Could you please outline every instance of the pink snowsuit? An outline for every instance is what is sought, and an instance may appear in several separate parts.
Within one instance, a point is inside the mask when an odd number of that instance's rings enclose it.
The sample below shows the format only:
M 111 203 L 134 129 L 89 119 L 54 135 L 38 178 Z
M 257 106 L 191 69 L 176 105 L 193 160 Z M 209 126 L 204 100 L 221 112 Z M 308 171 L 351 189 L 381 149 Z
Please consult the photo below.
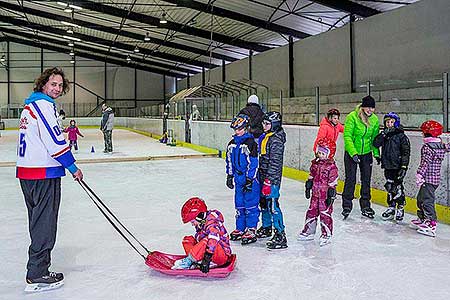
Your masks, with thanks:
M 323 160 L 315 159 L 311 162 L 310 173 L 310 179 L 312 176 L 313 184 L 310 205 L 306 215 L 306 221 L 302 233 L 309 235 L 316 233 L 317 220 L 320 214 L 320 222 L 322 233 L 322 235 L 331 236 L 333 231 L 333 221 L 332 219 L 333 205 L 327 207 L 326 202 L 328 187 L 336 188 L 338 177 L 338 169 L 333 159 L 327 159 Z
M 68 133 L 68 137 L 69 141 L 77 141 L 77 135 L 83 136 L 80 132 L 78 128 L 79 127 L 73 126 L 68 126 L 64 131 L 64 132 Z

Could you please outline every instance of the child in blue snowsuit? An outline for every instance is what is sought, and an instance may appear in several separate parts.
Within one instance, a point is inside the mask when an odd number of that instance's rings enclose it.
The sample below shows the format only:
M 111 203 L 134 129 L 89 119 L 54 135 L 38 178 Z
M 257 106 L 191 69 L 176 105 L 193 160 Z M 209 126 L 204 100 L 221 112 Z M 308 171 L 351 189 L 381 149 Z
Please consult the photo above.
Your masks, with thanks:
M 257 177 L 258 163 L 258 147 L 252 134 L 248 133 L 247 129 L 249 121 L 248 116 L 240 114 L 232 120 L 230 127 L 235 130 L 232 140 L 228 143 L 226 157 L 226 166 L 227 180 L 226 185 L 231 189 L 235 188 L 236 229 L 229 235 L 232 241 L 240 240 L 243 245 L 256 242 L 256 229 L 259 217 L 259 203 L 260 185 Z

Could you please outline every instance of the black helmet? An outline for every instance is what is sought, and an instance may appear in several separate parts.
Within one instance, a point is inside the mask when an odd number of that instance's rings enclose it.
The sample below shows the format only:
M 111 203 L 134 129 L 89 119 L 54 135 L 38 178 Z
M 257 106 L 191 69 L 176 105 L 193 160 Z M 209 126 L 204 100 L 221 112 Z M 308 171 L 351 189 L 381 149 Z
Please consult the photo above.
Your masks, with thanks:
M 265 113 L 264 120 L 266 121 L 270 121 L 271 123 L 271 131 L 275 131 L 280 127 L 282 126 L 282 116 L 279 112 L 273 111 Z

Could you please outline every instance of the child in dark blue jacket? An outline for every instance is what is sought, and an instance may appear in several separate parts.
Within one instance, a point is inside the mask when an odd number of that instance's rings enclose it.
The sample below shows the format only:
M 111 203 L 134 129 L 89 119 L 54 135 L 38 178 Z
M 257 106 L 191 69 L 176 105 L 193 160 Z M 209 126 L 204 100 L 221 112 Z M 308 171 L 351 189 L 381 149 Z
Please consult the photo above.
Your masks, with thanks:
M 229 235 L 232 241 L 240 240 L 243 245 L 256 242 L 256 229 L 259 217 L 259 205 L 260 184 L 257 178 L 258 162 L 258 147 L 252 134 L 248 133 L 247 129 L 249 122 L 248 116 L 240 114 L 232 120 L 230 127 L 236 131 L 231 141 L 228 143 L 226 157 L 226 168 L 227 178 L 226 185 L 231 189 L 235 188 L 236 229 Z

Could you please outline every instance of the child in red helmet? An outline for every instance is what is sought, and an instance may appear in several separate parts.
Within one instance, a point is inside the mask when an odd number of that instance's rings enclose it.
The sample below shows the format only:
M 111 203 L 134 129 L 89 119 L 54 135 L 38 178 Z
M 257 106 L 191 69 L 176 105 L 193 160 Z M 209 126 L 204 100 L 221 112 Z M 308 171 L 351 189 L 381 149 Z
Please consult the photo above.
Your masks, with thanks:
M 191 269 L 196 263 L 204 274 L 209 272 L 211 262 L 218 266 L 224 265 L 228 260 L 231 255 L 231 250 L 227 231 L 223 224 L 224 220 L 223 216 L 218 210 L 208 210 L 204 201 L 197 197 L 192 197 L 186 201 L 182 208 L 181 213 L 183 223 L 189 222 L 194 226 L 196 231 L 195 236 L 185 236 L 182 242 L 183 247 L 187 256 L 184 258 L 176 261 L 171 269 Z
M 311 199 L 309 208 L 306 214 L 306 219 L 304 227 L 297 239 L 303 241 L 313 240 L 315 234 L 318 216 L 320 216 L 320 222 L 322 233 L 320 240 L 320 246 L 323 246 L 331 242 L 333 227 L 332 213 L 333 211 L 333 203 L 336 196 L 336 187 L 338 180 L 338 170 L 334 160 L 329 156 L 336 147 L 334 141 L 325 138 L 319 140 L 317 144 L 316 158 L 311 163 L 309 178 L 305 184 L 305 195 L 307 199 Z
M 418 209 L 417 214 L 418 218 L 411 221 L 411 225 L 418 230 L 417 232 L 428 236 L 435 237 L 436 233 L 436 220 L 437 220 L 434 203 L 435 201 L 435 192 L 440 182 L 440 173 L 442 162 L 446 153 L 450 151 L 448 145 L 443 143 L 439 137 L 443 132 L 443 127 L 440 123 L 433 120 L 430 120 L 423 123 L 420 128 L 424 137 L 424 144 L 421 149 L 421 161 L 416 174 L 416 183 L 420 188 L 417 198 L 417 203 Z
M 336 143 L 340 133 L 344 133 L 344 126 L 340 123 L 339 119 L 340 117 L 340 113 L 338 109 L 332 108 L 327 112 L 327 116 L 322 119 L 316 139 L 314 143 L 313 150 L 315 154 L 317 150 L 317 144 L 320 139 L 326 138 L 335 142 Z M 330 158 L 333 158 L 335 153 L 335 148 L 330 154 Z

